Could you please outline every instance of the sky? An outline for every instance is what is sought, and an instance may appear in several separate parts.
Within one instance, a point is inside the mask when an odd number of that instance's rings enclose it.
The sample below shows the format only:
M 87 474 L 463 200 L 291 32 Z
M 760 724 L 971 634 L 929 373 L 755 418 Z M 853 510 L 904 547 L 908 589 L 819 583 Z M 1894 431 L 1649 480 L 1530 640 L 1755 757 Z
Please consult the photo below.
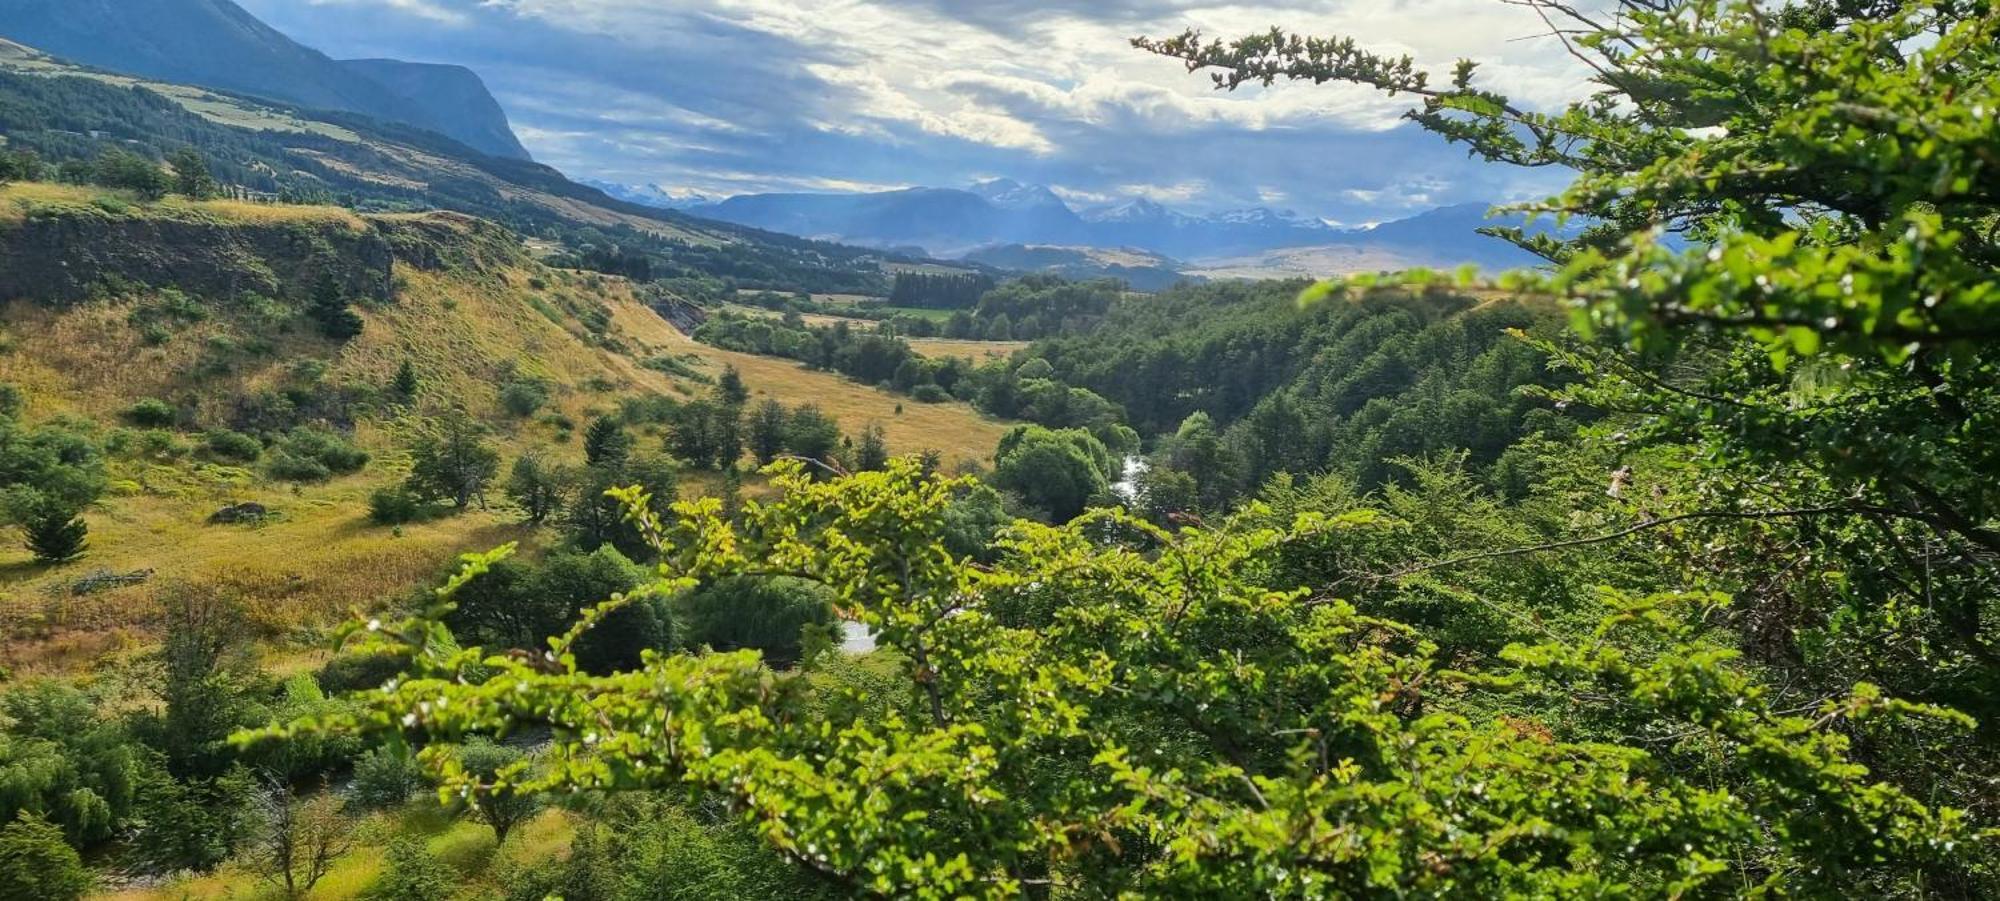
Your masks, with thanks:
M 1494 0 L 1302 0 L 1281 4 L 1200 0 L 237 0 L 268 24 L 335 57 L 384 57 L 467 65 L 487 80 L 531 154 L 573 177 L 723 196 L 774 191 L 865 191 L 917 186 L 959 187 L 998 176 L 1048 186 L 1080 209 L 1142 197 L 1195 213 L 1264 206 L 1351 225 L 1392 219 L 1441 205 L 1538 198 L 1560 186 L 1564 174 L 1487 165 L 1398 118 L 1410 103 L 1347 85 L 1284 85 L 1222 93 L 1174 61 L 1130 48 L 1133 36 L 1171 36 L 1193 26 L 1216 36 L 1241 36 L 1277 25 L 1306 34 L 1347 35 L 1377 52 L 1410 53 L 1440 81 L 1460 56 L 1482 61 L 1486 82 L 1531 107 L 1550 108 L 1587 93 L 1584 71 L 1548 39 L 1534 13 Z

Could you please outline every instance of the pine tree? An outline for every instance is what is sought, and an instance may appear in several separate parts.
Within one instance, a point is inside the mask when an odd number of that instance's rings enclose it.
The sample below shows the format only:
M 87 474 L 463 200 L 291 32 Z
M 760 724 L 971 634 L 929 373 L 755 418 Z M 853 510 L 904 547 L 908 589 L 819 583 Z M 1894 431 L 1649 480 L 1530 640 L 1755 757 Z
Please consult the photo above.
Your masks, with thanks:
M 364 322 L 350 307 L 348 299 L 337 282 L 330 274 L 322 277 L 316 288 L 308 314 L 318 325 L 323 335 L 336 341 L 346 341 L 358 336 L 364 328 Z
M 584 449 L 588 465 L 593 467 L 614 469 L 620 466 L 629 458 L 632 448 L 632 439 L 618 421 L 608 416 L 601 416 L 590 424 L 585 434 Z
M 82 556 L 87 549 L 87 526 L 77 510 L 64 506 L 44 502 L 29 512 L 21 524 L 26 536 L 26 543 L 37 561 L 52 564 L 68 563 Z
M 768 465 L 785 452 L 789 416 L 783 405 L 776 400 L 766 399 L 750 414 L 748 442 L 750 450 L 761 467 Z
M 854 464 L 857 471 L 880 471 L 886 469 L 889 459 L 884 430 L 880 425 L 871 423 L 863 430 L 854 454 Z
M 724 468 L 720 491 L 723 508 L 723 516 L 730 521 L 736 521 L 743 509 L 742 474 L 739 468 L 733 464 Z
M 749 391 L 736 367 L 729 364 L 719 378 L 716 388 L 716 397 L 725 405 L 739 408 L 749 400 Z
M 173 192 L 195 200 L 210 199 L 218 193 L 219 186 L 207 161 L 200 152 L 190 146 L 177 151 L 168 157 L 168 162 L 173 171 Z
M 406 401 L 414 399 L 420 387 L 419 379 L 412 363 L 408 360 L 404 360 L 398 370 L 392 382 L 392 390 Z
M 76 851 L 67 844 L 61 830 L 24 808 L 13 822 L 0 829 L 0 898 L 42 901 L 76 901 L 90 891 L 93 880 Z

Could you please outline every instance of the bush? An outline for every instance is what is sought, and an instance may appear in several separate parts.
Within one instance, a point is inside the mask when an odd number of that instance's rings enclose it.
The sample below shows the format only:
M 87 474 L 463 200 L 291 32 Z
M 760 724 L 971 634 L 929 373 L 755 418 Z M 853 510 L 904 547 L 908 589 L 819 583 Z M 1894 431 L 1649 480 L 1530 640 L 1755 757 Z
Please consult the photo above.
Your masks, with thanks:
M 355 447 L 343 437 L 326 430 L 302 426 L 290 432 L 271 454 L 268 468 L 273 476 L 281 479 L 304 482 L 323 481 L 335 475 L 351 474 L 363 468 L 369 460 L 369 455 Z
M 337 656 L 321 668 L 316 678 L 323 691 L 331 695 L 378 688 L 388 681 L 401 675 L 406 670 L 406 662 L 404 658 L 388 654 L 361 654 L 349 653 Z
M 381 746 L 371 750 L 355 759 L 349 796 L 357 806 L 370 809 L 389 809 L 400 805 L 429 786 L 420 765 L 411 753 Z
M 130 190 L 146 200 L 157 200 L 165 196 L 171 184 L 166 172 L 154 161 L 123 150 L 111 150 L 104 153 L 92 166 L 90 174 L 91 181 L 102 186 Z
M 23 515 L 21 523 L 27 544 L 36 561 L 49 564 L 64 564 L 80 558 L 88 549 L 87 535 L 88 529 L 78 510 L 53 501 L 45 501 L 35 505 Z
M 38 816 L 23 810 L 13 822 L 0 829 L 0 898 L 42 901 L 76 901 L 90 891 L 93 881 L 76 851 L 67 844 L 60 830 Z
M 391 526 L 415 522 L 421 515 L 423 504 L 406 489 L 391 487 L 379 488 L 371 495 L 369 509 L 370 520 L 377 525 Z
M 386 868 L 363 896 L 368 901 L 434 901 L 452 896 L 456 888 L 452 872 L 428 852 L 423 839 L 412 836 L 398 836 L 388 848 Z
M 264 449 L 262 444 L 255 438 L 244 433 L 230 430 L 219 430 L 208 433 L 205 438 L 204 448 L 209 455 L 218 460 L 240 463 L 253 463 L 261 457 Z
M 164 401 L 154 398 L 145 398 L 133 404 L 125 413 L 125 419 L 136 426 L 150 428 L 163 428 L 173 426 L 178 418 L 176 410 Z
M 514 417 L 524 418 L 531 416 L 547 403 L 549 396 L 548 386 L 538 381 L 524 380 L 510 383 L 503 388 L 500 394 L 501 406 Z
M 685 593 L 675 599 L 673 609 L 684 636 L 682 645 L 690 648 L 709 647 L 719 651 L 757 649 L 775 664 L 790 664 L 801 657 L 803 630 L 809 625 L 828 626 L 835 621 L 831 592 L 808 581 L 784 577 L 724 579 Z
M 951 400 L 950 394 L 938 385 L 928 383 L 914 387 L 911 392 L 911 397 L 918 402 L 930 404 L 943 403 Z

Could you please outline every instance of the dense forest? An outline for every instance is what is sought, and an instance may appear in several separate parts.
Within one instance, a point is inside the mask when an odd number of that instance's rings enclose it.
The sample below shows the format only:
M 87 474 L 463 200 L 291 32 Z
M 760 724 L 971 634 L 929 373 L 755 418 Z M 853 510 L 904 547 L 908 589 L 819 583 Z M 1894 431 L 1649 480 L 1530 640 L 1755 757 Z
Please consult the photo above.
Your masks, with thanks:
M 1412 65 L 1340 43 L 1267 35 L 1216 43 L 1193 34 L 1141 46 L 1216 71 L 1222 87 L 1280 79 L 1352 81 L 1423 98 L 1414 121 L 1497 162 L 1573 166 L 1582 176 L 1550 207 L 1595 219 L 1577 238 L 1527 240 L 1560 268 L 1507 287 L 1576 303 L 1575 334 L 1486 358 L 1500 372 L 1544 354 L 1563 374 L 1549 406 L 1590 412 L 1587 426 L 1522 443 L 1523 490 L 1506 499 L 1467 477 L 1453 456 L 1399 463 L 1409 476 L 1376 491 L 1342 472 L 1274 478 L 1225 528 L 1161 527 L 1105 511 L 1065 527 L 1015 526 L 991 570 L 931 551 L 950 490 L 909 467 L 830 483 L 785 476 L 786 493 L 735 522 L 695 505 L 657 527 L 679 578 L 706 582 L 774 564 L 824 581 L 906 659 L 907 689 L 878 714 L 835 700 L 862 695 L 805 681 L 774 695 L 754 657 L 660 658 L 639 675 L 595 679 L 507 664 L 474 687 L 453 683 L 467 657 L 418 672 L 346 728 L 449 736 L 514 722 L 552 722 L 563 737 L 506 791 L 711 786 L 796 860 L 863 888 L 930 895 L 1034 892 L 1255 893 L 1990 895 L 1995 888 L 1990 792 L 1993 600 L 1993 416 L 1991 196 L 1999 21 L 1983 8 L 1931 3 L 1757 7 L 1720 4 L 1628 4 L 1615 34 L 1576 13 L 1574 50 L 1600 67 L 1604 96 L 1553 114 L 1524 111 L 1478 84 L 1474 65 L 1435 86 Z M 1432 337 L 1453 356 L 1435 391 L 1481 390 L 1471 366 L 1499 344 L 1479 334 Z M 1139 414 L 1156 427 L 1193 410 L 1227 422 L 1263 401 L 1195 391 Z M 1302 402 L 1343 404 L 1339 386 L 1274 365 L 1269 382 Z M 381 632 L 372 647 L 423 659 L 431 628 L 422 616 Z M 1310 304 L 1343 304 L 1374 289 L 1353 282 L 1306 291 Z M 1236 384 L 1185 359 L 1197 386 Z M 1700 242 L 1663 241 L 1664 225 Z
M 734 367 L 679 395 L 630 396 L 577 431 L 581 465 L 524 457 L 502 481 L 490 423 L 446 409 L 396 439 L 409 473 L 372 505 L 383 524 L 462 516 L 492 489 L 559 541 L 470 553 L 438 581 L 373 605 L 332 636 L 338 657 L 285 678 L 260 669 L 225 598 L 167 597 L 159 647 L 127 675 L 151 700 L 120 707 L 106 688 L 37 680 L 0 691 L 0 897 L 78 898 L 91 886 L 84 853 L 145 872 L 249 866 L 281 897 L 302 897 L 350 851 L 346 807 L 448 812 L 492 839 L 483 892 L 507 898 L 798 897 L 1993 897 L 2000 894 L 2000 344 L 2000 15 L 1985 4 L 1948 2 L 1619 2 L 1615 18 L 1535 0 L 1565 50 L 1595 73 L 1595 96 L 1546 111 L 1494 91 L 1469 60 L 1443 78 L 1342 37 L 1185 35 L 1134 42 L 1232 89 L 1287 81 L 1357 85 L 1414 101 L 1412 123 L 1497 165 L 1574 170 L 1572 185 L 1525 210 L 1584 222 L 1568 232 L 1503 232 L 1547 264 L 1489 282 L 1434 273 L 1180 287 L 1152 297 L 1042 277 L 943 291 L 967 319 L 1037 320 L 1037 342 L 1004 360 L 927 359 L 894 329 L 718 312 L 695 332 L 706 348 L 799 360 L 783 377 L 851 380 L 1011 419 L 987 465 L 946 467 L 935 453 L 890 455 L 878 429 L 847 437 L 820 406 L 761 399 Z M 0 487 L 27 539 L 56 545 L 105 484 L 100 447 L 83 426 L 28 420 L 19 390 L 0 394 Z M 435 844 L 403 839 L 367 877 L 369 898 L 447 898 L 466 876 Z M 213 434 L 200 454 L 280 454 L 329 469 L 372 462 L 311 423 L 287 421 L 242 441 Z M 353 341 L 348 298 L 323 290 L 278 313 L 320 342 Z M 531 373 L 513 373 L 498 403 L 534 423 L 550 390 Z M 124 411 L 134 442 L 185 415 L 158 403 Z M 519 856 L 547 843 L 551 810 L 565 823 L 564 853 Z M 427 391 L 400 371 L 370 403 Z M 135 167 L 116 159 L 80 175 L 115 183 Z M 868 648 L 840 648 L 842 621 L 869 634 Z M 601 348 L 609 312 L 579 330 Z

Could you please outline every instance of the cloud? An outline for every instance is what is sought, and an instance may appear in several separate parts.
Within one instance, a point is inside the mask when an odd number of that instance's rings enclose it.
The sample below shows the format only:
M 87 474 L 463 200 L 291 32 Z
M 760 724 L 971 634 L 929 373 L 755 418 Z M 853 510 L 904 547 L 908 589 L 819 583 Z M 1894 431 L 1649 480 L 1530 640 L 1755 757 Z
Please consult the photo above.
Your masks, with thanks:
M 1586 72 L 1545 42 L 1511 40 L 1545 30 L 1529 11 L 1488 0 L 983 0 L 314 0 L 241 0 L 270 23 L 337 56 L 385 56 L 465 64 L 485 76 L 536 156 L 576 176 L 708 191 L 840 190 L 839 185 L 955 185 L 999 175 L 1060 186 L 1062 195 L 1089 204 L 1145 196 L 1193 210 L 1267 204 L 1349 222 L 1387 217 L 1427 204 L 1536 195 L 1562 181 L 1561 173 L 1513 171 L 1481 164 L 1402 121 L 1407 101 L 1344 85 L 1285 85 L 1221 93 L 1177 64 L 1130 48 L 1132 36 L 1175 34 L 1189 27 L 1232 37 L 1279 25 L 1314 34 L 1348 34 L 1379 52 L 1415 54 L 1423 66 L 1441 74 L 1460 55 L 1482 59 L 1491 82 L 1536 107 L 1550 107 L 1583 94 Z

